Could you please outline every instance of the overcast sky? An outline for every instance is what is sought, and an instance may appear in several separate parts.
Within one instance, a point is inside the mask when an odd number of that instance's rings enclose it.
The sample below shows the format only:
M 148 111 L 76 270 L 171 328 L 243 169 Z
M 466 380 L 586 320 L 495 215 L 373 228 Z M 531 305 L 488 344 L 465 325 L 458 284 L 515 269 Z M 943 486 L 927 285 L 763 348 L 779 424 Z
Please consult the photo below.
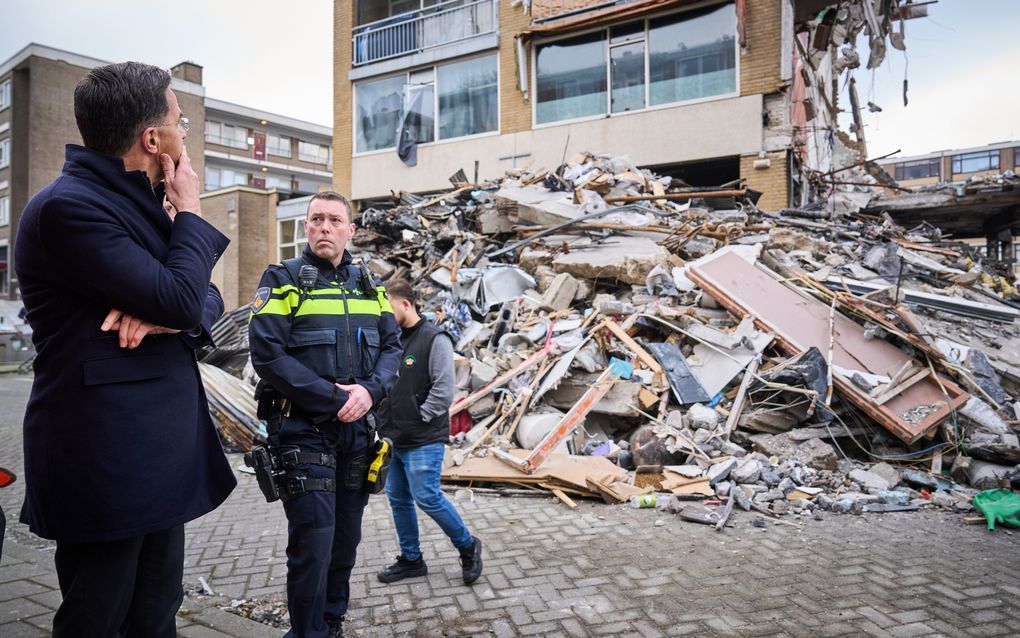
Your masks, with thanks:
M 146 0 L 53 0 L 7 1 L 0 25 L 0 60 L 5 60 L 32 41 L 109 61 L 138 60 L 166 67 L 188 59 L 204 66 L 204 81 L 208 96 L 329 126 L 332 122 L 332 0 L 179 0 L 169 3 Z M 866 116 L 869 151 L 873 157 L 898 149 L 909 155 L 1020 138 L 1020 2 L 1013 0 L 941 0 L 930 8 L 930 17 L 906 23 L 907 55 L 891 49 L 884 65 L 872 74 L 862 69 L 856 75 L 862 102 L 873 101 L 884 111 Z M 902 84 L 908 60 L 909 107 L 902 107 Z

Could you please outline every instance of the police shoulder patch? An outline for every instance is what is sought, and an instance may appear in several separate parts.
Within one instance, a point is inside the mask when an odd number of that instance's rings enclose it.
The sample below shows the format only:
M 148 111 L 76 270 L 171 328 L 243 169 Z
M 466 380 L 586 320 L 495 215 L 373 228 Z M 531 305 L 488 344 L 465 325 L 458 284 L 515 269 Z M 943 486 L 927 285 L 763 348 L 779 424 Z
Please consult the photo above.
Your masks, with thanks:
M 251 304 L 253 313 L 258 313 L 263 308 L 264 308 L 269 299 L 271 290 L 269 287 L 260 287 L 256 292 Z

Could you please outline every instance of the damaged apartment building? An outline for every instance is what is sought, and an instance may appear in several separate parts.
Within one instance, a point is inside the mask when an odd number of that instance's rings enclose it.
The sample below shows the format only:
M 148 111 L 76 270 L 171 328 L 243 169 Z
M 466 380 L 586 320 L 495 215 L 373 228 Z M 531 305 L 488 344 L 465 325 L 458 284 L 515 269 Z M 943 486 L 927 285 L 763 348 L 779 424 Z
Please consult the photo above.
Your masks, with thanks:
M 840 87 L 850 78 L 849 111 L 859 111 L 851 75 L 862 64 L 854 46 L 859 33 L 867 37 L 867 70 L 879 65 L 886 49 L 903 47 L 901 20 L 923 14 L 923 7 L 900 8 L 898 3 L 799 1 L 581 0 L 467 1 L 394 0 L 335 3 L 335 96 L 334 185 L 362 202 L 388 198 L 395 187 L 414 193 L 440 192 L 459 169 L 476 182 L 518 168 L 554 168 L 576 152 L 593 151 L 628 157 L 637 165 L 697 186 L 719 186 L 739 180 L 763 195 L 757 205 L 775 211 L 826 196 L 834 185 L 860 178 L 846 173 L 835 181 L 829 171 L 867 159 L 862 127 L 854 127 L 853 136 L 838 132 Z

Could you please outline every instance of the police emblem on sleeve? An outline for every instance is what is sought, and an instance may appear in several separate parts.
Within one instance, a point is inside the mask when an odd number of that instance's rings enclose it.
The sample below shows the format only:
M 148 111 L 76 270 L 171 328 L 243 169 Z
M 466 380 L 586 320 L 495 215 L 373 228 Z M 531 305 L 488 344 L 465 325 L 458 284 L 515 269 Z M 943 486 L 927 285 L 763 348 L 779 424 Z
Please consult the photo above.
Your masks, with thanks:
M 262 287 L 257 290 L 251 303 L 253 313 L 258 313 L 263 308 L 264 308 L 270 297 L 270 287 Z

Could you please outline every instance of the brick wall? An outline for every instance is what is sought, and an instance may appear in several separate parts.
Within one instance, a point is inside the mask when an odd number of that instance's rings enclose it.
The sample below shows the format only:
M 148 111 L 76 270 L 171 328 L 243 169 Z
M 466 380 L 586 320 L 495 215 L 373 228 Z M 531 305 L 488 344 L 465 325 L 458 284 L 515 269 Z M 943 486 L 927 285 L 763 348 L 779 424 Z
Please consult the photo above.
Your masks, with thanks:
M 766 94 L 773 93 L 784 85 L 780 77 L 781 9 L 780 0 L 749 0 L 747 4 L 747 10 L 745 23 L 746 47 L 740 53 L 740 95 Z
M 789 180 L 787 164 L 787 151 L 769 152 L 766 156 L 771 163 L 768 169 L 755 169 L 753 163 L 760 158 L 756 155 L 741 156 L 740 161 L 740 177 L 747 180 L 747 187 L 764 193 L 756 205 L 767 212 L 773 212 L 788 206 L 788 194 Z
M 607 0 L 532 0 L 531 7 L 531 14 L 534 19 L 542 19 L 583 8 L 606 4 Z
M 250 301 L 267 264 L 275 263 L 276 246 L 275 215 L 277 199 L 276 191 L 266 191 L 239 186 L 233 188 L 216 191 L 202 196 L 203 217 L 230 239 L 230 243 L 213 271 L 212 281 L 220 288 L 226 310 L 231 310 Z
M 499 2 L 499 61 L 500 85 L 499 89 L 500 107 L 500 133 L 505 134 L 526 131 L 531 128 L 531 102 L 527 100 L 519 88 L 519 78 L 517 74 L 517 55 L 514 36 L 530 25 L 530 17 L 519 7 L 513 7 L 510 2 Z
M 334 121 L 333 126 L 333 190 L 346 194 L 351 193 L 351 159 L 353 151 L 352 118 L 352 95 L 353 87 L 348 75 L 352 59 L 352 46 L 351 33 L 354 21 L 354 2 L 334 1 L 333 98 Z

